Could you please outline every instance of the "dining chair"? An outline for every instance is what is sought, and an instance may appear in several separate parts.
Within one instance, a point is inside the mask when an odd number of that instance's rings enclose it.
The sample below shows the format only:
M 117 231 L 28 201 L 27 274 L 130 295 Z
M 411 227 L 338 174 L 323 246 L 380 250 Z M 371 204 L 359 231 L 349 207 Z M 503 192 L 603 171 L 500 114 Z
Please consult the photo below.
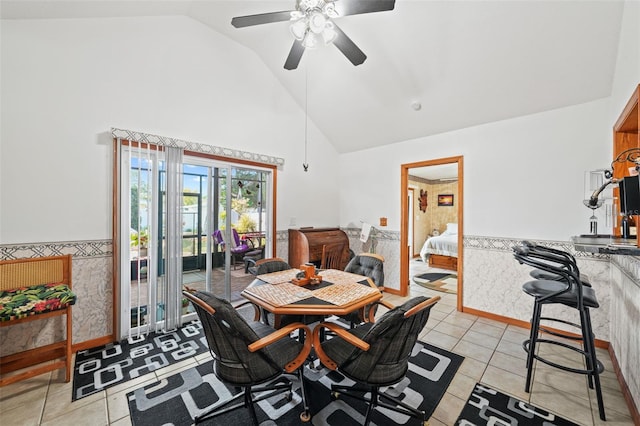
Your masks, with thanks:
M 320 269 L 341 269 L 342 258 L 344 249 L 344 244 L 327 244 L 322 246 L 322 255 Z
M 381 387 L 391 386 L 403 380 L 408 369 L 409 359 L 415 344 L 429 317 L 431 308 L 440 300 L 440 295 L 428 299 L 422 295 L 411 299 L 399 306 L 391 308 L 374 323 L 365 323 L 351 329 L 346 329 L 333 322 L 324 322 L 315 327 L 313 333 L 313 342 L 315 351 L 321 363 L 330 370 L 335 370 L 357 384 L 353 385 L 332 384 L 331 389 L 331 399 L 346 397 L 363 401 L 368 404 L 364 426 L 369 425 L 375 408 L 379 406 L 420 420 L 426 424 L 426 413 L 384 392 L 379 391 Z M 333 336 L 329 339 L 322 339 L 323 330 L 329 330 Z M 381 302 L 383 306 L 390 307 L 389 303 Z
M 249 260 L 248 272 L 255 276 L 269 273 L 292 269 L 290 265 L 283 259 L 278 257 L 272 257 L 274 258 L 269 258 L 257 260 Z
M 254 425 L 259 424 L 254 404 L 260 401 L 286 392 L 285 397 L 289 402 L 292 397 L 292 383 L 289 381 L 275 380 L 286 374 L 297 374 L 300 384 L 304 410 L 299 417 L 304 422 L 310 421 L 310 416 L 304 383 L 302 368 L 311 350 L 311 338 L 300 340 L 290 337 L 291 333 L 296 331 L 310 336 L 310 329 L 302 323 L 294 323 L 277 330 L 257 321 L 248 322 L 228 301 L 218 298 L 213 293 L 186 288 L 183 292 L 184 297 L 191 301 L 202 324 L 203 329 L 214 363 L 213 369 L 216 376 L 224 382 L 244 390 L 230 399 L 221 401 L 206 409 L 195 418 L 195 423 L 244 407 L 248 409 Z
M 381 291 L 384 289 L 384 256 L 374 253 L 360 253 L 351 259 L 345 268 L 345 272 L 349 272 L 370 278 Z M 365 307 L 359 310 L 340 317 L 349 322 L 352 328 L 356 324 L 366 321 L 369 316 L 369 310 L 374 308 L 374 315 L 377 305 L 373 304 Z
M 273 258 L 261 259 L 257 261 L 252 261 L 253 266 L 249 266 L 248 270 L 251 274 L 256 276 L 276 272 L 288 270 L 292 269 L 290 265 L 281 258 L 275 257 Z M 261 315 L 264 323 L 269 325 L 270 319 L 276 328 L 280 328 L 281 324 L 284 325 L 295 322 L 303 322 L 303 316 L 291 316 L 273 315 L 261 307 Z M 283 321 L 283 317 L 291 317 L 286 319 Z

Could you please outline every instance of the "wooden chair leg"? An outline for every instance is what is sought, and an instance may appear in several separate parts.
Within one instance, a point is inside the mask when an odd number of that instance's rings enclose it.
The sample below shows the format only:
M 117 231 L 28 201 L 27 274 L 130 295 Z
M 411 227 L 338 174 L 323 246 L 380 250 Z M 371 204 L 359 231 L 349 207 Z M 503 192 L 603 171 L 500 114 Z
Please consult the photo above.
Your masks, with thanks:
M 72 360 L 72 316 L 71 307 L 67 307 L 66 311 L 66 365 L 65 382 L 69 382 L 71 380 Z

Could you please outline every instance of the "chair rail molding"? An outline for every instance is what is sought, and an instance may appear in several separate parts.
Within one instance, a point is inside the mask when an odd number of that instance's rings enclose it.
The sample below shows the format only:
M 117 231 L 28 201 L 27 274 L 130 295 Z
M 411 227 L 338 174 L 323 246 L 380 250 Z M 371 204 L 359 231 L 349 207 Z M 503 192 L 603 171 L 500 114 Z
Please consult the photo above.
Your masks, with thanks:
M 7 244 L 0 245 L 0 259 L 7 260 L 22 258 L 30 258 L 48 256 L 54 256 L 71 254 L 74 259 L 79 258 L 112 257 L 113 251 L 113 246 L 111 238 L 103 240 L 66 241 L 60 242 L 46 242 Z

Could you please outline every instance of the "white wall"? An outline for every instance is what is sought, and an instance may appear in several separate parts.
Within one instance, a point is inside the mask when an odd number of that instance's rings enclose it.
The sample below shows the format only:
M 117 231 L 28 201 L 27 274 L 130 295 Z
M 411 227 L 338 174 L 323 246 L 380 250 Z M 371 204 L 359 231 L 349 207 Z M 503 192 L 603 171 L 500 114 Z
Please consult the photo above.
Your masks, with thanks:
M 610 121 L 613 125 L 619 116 L 620 113 L 630 98 L 632 92 L 640 83 L 640 2 L 632 0 L 627 0 L 625 3 L 617 58 L 613 84 Z
M 304 113 L 255 55 L 200 23 L 185 17 L 2 21 L 1 36 L 2 65 L 1 72 L 2 98 L 0 178 L 0 244 L 107 239 L 111 237 L 112 162 L 110 128 L 117 127 L 219 146 L 284 157 L 285 165 L 278 175 L 278 229 L 287 229 L 291 217 L 305 218 L 305 222 L 316 225 L 337 225 L 337 175 L 325 171 L 333 169 L 338 154 L 310 121 L 309 144 L 310 172 L 304 173 L 301 166 L 304 156 Z
M 472 235 L 568 240 L 570 236 L 589 232 L 588 221 L 591 211 L 583 206 L 585 171 L 609 166 L 611 156 L 611 135 L 609 117 L 609 103 L 606 99 L 585 104 L 451 132 L 341 156 L 341 176 L 340 225 L 357 224 L 360 219 L 377 223 L 377 216 L 389 217 L 389 230 L 400 230 L 400 164 L 459 155 L 464 156 L 464 233 Z

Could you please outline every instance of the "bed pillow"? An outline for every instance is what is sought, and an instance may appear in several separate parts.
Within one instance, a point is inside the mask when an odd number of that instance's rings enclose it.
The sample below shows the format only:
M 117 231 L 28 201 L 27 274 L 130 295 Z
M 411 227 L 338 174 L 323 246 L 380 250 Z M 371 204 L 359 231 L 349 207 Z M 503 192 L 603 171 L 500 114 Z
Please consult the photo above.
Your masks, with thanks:
M 457 234 L 458 232 L 458 224 L 456 223 L 447 223 L 445 232 L 448 234 Z

